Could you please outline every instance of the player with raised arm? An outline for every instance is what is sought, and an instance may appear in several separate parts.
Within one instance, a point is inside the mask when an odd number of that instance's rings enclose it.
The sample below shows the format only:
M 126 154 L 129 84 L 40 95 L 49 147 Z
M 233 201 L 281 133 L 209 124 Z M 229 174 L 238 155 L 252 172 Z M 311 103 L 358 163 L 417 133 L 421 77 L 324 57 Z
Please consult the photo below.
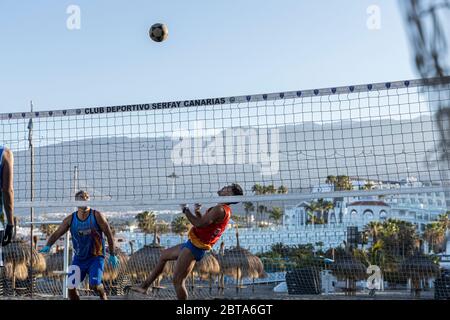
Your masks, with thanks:
M 200 205 L 196 203 L 195 214 L 192 213 L 186 205 L 182 205 L 182 210 L 192 225 L 188 234 L 189 240 L 185 243 L 167 249 L 163 251 L 157 264 L 147 279 L 139 286 L 132 287 L 131 290 L 139 293 L 146 294 L 153 281 L 161 274 L 168 260 L 176 260 L 173 277 L 173 282 L 178 300 L 184 300 L 188 298 L 188 294 L 185 285 L 185 280 L 192 270 L 196 261 L 200 261 L 208 250 L 218 241 L 225 230 L 231 216 L 231 212 L 230 203 L 220 203 L 215 206 L 208 209 L 203 216 L 200 212 Z M 224 187 L 218 191 L 218 196 L 238 196 L 243 195 L 242 189 L 237 183 Z
M 89 283 L 90 289 L 97 293 L 102 300 L 108 300 L 102 282 L 104 267 L 105 247 L 104 234 L 108 240 L 109 262 L 113 268 L 117 268 L 119 264 L 119 260 L 115 254 L 115 246 L 112 232 L 109 224 L 103 214 L 85 205 L 79 205 L 78 210 L 65 218 L 60 226 L 49 238 L 46 246 L 39 252 L 44 253 L 48 253 L 52 245 L 63 235 L 70 229 L 74 251 L 74 255 L 72 265 L 79 267 L 80 271 L 80 278 L 78 283 L 82 282 L 88 273 L 89 276 Z M 85 191 L 79 191 L 75 196 L 75 201 L 89 201 L 89 194 Z M 69 300 L 76 300 L 80 299 L 76 288 L 69 289 Z

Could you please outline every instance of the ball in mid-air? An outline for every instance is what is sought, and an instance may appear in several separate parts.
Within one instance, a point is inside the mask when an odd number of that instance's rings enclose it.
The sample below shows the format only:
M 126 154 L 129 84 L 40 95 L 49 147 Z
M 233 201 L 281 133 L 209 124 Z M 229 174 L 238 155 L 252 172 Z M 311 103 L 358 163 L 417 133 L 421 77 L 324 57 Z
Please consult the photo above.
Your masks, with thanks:
M 149 35 L 152 40 L 156 42 L 161 42 L 167 39 L 168 35 L 168 29 L 166 25 L 161 23 L 157 23 L 153 25 L 152 25 L 149 31 Z

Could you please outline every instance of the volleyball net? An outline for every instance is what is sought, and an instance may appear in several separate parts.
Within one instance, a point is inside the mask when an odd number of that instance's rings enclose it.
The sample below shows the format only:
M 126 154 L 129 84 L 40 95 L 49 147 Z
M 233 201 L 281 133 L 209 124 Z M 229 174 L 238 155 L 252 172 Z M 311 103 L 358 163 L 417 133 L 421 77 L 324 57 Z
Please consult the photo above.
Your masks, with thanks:
M 427 299 L 446 299 L 450 296 L 448 271 L 439 267 L 434 254 L 425 254 L 416 250 L 417 235 L 414 224 L 388 220 L 378 225 L 378 233 L 373 233 L 373 226 L 368 225 L 362 233 L 347 232 L 348 245 L 344 246 L 328 246 L 320 242 L 298 243 L 294 245 L 286 243 L 274 243 L 267 251 L 253 253 L 242 245 L 234 243 L 226 248 L 222 245 L 207 253 L 201 261 L 197 262 L 186 280 L 186 287 L 191 299 L 294 299 L 308 296 L 312 299 L 320 299 L 321 295 L 346 298 L 378 297 L 382 299 L 403 299 L 408 297 Z M 62 299 L 67 286 L 67 269 L 72 260 L 70 254 L 68 265 L 63 264 L 66 251 L 60 248 L 47 255 L 40 254 L 34 248 L 31 254 L 27 241 L 18 240 L 3 249 L 4 267 L 0 267 L 0 299 L 5 297 L 23 299 L 31 296 L 35 299 Z M 118 249 L 116 253 L 121 264 L 114 270 L 108 263 L 108 252 L 105 257 L 105 268 L 103 276 L 103 285 L 109 299 L 155 300 L 177 298 L 172 284 L 175 261 L 168 261 L 161 274 L 149 288 L 147 295 L 135 293 L 129 287 L 141 285 L 156 265 L 165 246 L 156 241 L 150 242 L 129 252 Z M 78 294 L 85 299 L 98 299 L 90 288 L 87 278 L 77 286 Z M 333 230 L 317 225 L 302 232 L 319 235 Z M 439 242 L 430 242 L 432 250 L 436 250 Z M 395 233 L 391 232 L 394 225 L 396 229 Z M 249 233 L 248 229 L 240 233 Z
M 433 115 L 450 102 L 449 78 L 404 81 L 268 94 L 120 106 L 94 107 L 61 110 L 0 114 L 0 129 L 3 144 L 12 149 L 15 155 L 15 177 L 16 207 L 73 207 L 74 189 L 85 189 L 90 193 L 92 203 L 101 207 L 120 206 L 174 205 L 187 202 L 213 203 L 217 200 L 217 191 L 224 185 L 235 182 L 243 187 L 244 195 L 240 200 L 308 199 L 314 197 L 314 192 L 325 192 L 328 197 L 340 192 L 361 190 L 368 193 L 411 192 L 409 180 L 412 176 L 416 187 L 441 189 L 449 182 L 447 161 L 439 161 L 446 145 L 441 141 L 449 131 L 447 125 L 436 121 Z M 347 182 L 336 183 L 339 176 L 376 185 L 369 188 L 349 187 Z M 331 188 L 320 188 L 327 183 Z M 264 190 L 259 186 L 270 186 Z
M 121 211 L 113 208 L 123 206 L 129 211 L 158 207 L 177 208 L 180 203 L 218 203 L 217 190 L 230 183 L 239 183 L 244 190 L 244 197 L 220 197 L 220 202 L 242 202 L 234 208 L 233 224 L 222 237 L 223 247 L 217 246 L 189 277 L 190 295 L 199 298 L 244 296 L 274 297 L 273 287 L 285 281 L 290 294 L 344 293 L 367 292 L 366 280 L 372 274 L 376 274 L 377 290 L 384 286 L 392 290 L 430 288 L 430 279 L 440 279 L 441 273 L 433 255 L 425 255 L 422 251 L 443 252 L 442 241 L 437 241 L 445 222 L 444 217 L 426 232 L 422 228 L 447 210 L 448 162 L 446 149 L 450 125 L 435 113 L 443 114 L 450 105 L 450 77 L 254 95 L 120 106 L 94 107 L 47 111 L 0 114 L 2 143 L 13 150 L 15 157 L 15 192 L 17 213 L 33 206 L 37 214 L 76 207 L 73 197 L 77 190 L 84 189 L 92 195 L 90 205 L 102 211 Z M 45 257 L 30 249 L 28 240 L 16 240 L 2 252 L 5 268 L 0 268 L 0 289 L 5 296 L 20 295 L 60 296 L 64 287 L 63 253 L 60 249 Z M 121 244 L 121 268 L 116 271 L 106 269 L 104 283 L 109 296 L 126 296 L 126 288 L 142 282 L 156 263 L 162 249 L 181 242 L 180 232 L 172 225 L 168 236 L 159 229 L 160 241 L 131 240 Z M 151 298 L 175 298 L 172 286 L 173 265 L 169 264 L 158 282 L 153 286 Z M 235 235 L 234 224 L 240 227 L 240 243 Z M 83 294 L 92 294 L 85 285 Z M 439 289 L 446 288 L 443 277 Z

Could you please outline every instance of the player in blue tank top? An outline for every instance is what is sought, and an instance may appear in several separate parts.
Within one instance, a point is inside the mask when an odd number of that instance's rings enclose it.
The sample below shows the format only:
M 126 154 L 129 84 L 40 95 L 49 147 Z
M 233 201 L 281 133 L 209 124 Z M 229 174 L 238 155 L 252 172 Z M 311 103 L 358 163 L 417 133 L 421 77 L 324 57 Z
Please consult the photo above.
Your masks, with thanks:
M 105 246 L 104 234 L 108 241 L 108 247 L 110 255 L 109 262 L 114 268 L 118 267 L 119 261 L 115 254 L 115 248 L 113 236 L 109 225 L 105 217 L 99 212 L 86 206 L 79 206 L 77 211 L 65 218 L 60 226 L 49 238 L 47 244 L 40 252 L 47 253 L 50 251 L 50 247 L 64 234 L 70 230 L 73 245 L 74 253 L 72 265 L 80 268 L 80 278 L 78 283 L 81 283 L 88 274 L 90 288 L 98 294 L 102 300 L 107 300 L 106 295 L 102 283 L 104 266 Z M 74 198 L 78 201 L 89 201 L 89 194 L 84 191 L 79 191 Z M 69 298 L 72 300 L 79 300 L 79 296 L 76 289 L 69 289 Z
M 0 245 L 5 246 L 11 242 L 13 236 L 14 218 L 14 197 L 13 178 L 14 160 L 12 151 L 6 147 L 0 146 L 0 185 L 1 189 L 0 196 Z

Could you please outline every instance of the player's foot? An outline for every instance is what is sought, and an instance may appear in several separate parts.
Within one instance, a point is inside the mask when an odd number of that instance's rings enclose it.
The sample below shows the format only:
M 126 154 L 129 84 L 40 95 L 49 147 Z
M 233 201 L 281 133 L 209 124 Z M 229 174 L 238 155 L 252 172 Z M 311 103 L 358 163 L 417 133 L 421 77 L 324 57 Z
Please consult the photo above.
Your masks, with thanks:
M 149 289 L 146 289 L 140 286 L 133 286 L 129 288 L 130 291 L 138 293 L 145 295 L 147 294 L 148 290 Z

